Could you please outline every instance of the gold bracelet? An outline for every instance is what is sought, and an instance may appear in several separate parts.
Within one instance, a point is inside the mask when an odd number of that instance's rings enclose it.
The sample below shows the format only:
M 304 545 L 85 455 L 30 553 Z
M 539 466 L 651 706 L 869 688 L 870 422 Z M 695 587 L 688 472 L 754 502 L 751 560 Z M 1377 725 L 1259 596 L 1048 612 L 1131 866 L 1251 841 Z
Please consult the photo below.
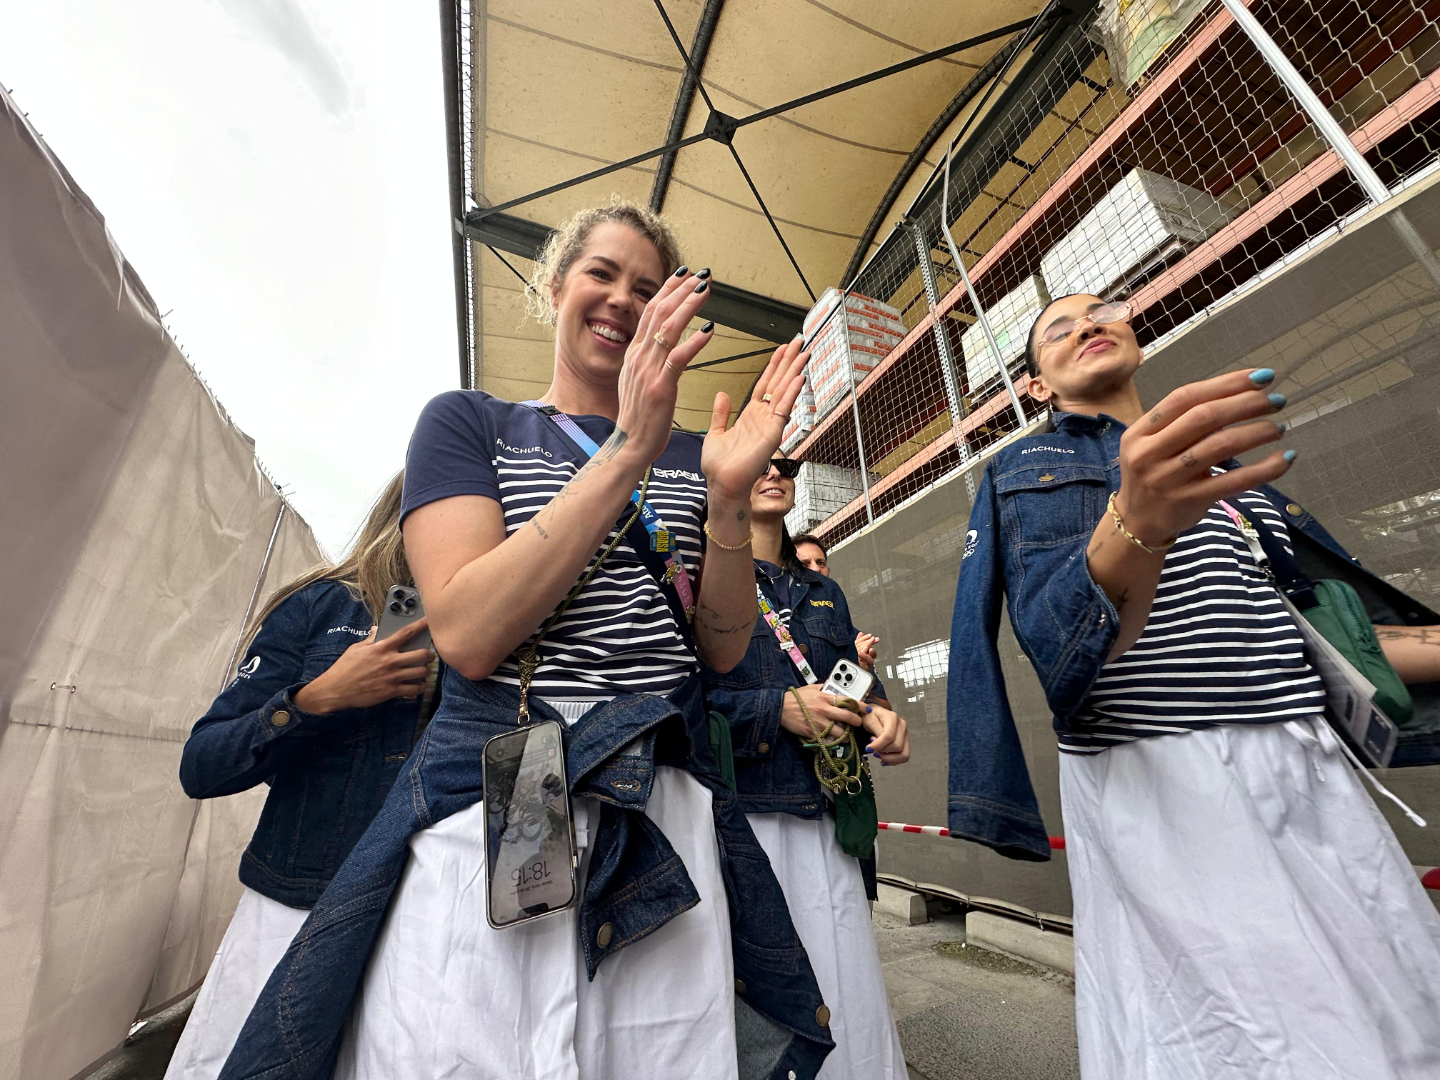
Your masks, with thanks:
M 705 534 L 720 550 L 734 552 L 742 551 L 752 543 L 753 535 L 753 529 L 748 533 L 744 541 L 736 545 L 728 545 L 718 539 L 712 531 L 708 519 L 702 528 Z
M 1178 534 L 1167 541 L 1156 545 L 1148 545 L 1133 534 L 1129 532 L 1115 506 L 1115 502 L 1118 492 L 1111 492 L 1107 506 L 1108 512 L 1114 522 L 1116 529 L 1128 540 L 1147 553 L 1152 554 L 1161 553 L 1173 547 L 1178 539 Z

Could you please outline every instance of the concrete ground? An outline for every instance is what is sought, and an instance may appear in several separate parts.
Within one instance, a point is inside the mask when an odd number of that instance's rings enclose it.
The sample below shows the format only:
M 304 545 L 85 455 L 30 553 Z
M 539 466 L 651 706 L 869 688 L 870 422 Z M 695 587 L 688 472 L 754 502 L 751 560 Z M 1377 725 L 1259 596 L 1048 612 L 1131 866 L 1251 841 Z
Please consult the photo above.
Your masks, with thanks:
M 883 913 L 875 914 L 875 930 L 889 995 L 912 1080 L 1070 1080 L 1079 1076 L 1075 1028 L 1073 983 L 1068 977 L 965 944 L 963 916 L 939 917 L 924 925 L 909 926 Z
M 929 924 L 910 926 L 887 914 L 876 912 L 875 931 L 887 986 L 912 1080 L 1070 1080 L 1079 1076 L 1075 1039 L 1073 986 L 1068 978 L 976 947 L 965 947 L 964 917 L 939 915 Z M 188 998 L 148 1021 L 108 1060 L 84 1080 L 160 1080 L 193 1002 Z

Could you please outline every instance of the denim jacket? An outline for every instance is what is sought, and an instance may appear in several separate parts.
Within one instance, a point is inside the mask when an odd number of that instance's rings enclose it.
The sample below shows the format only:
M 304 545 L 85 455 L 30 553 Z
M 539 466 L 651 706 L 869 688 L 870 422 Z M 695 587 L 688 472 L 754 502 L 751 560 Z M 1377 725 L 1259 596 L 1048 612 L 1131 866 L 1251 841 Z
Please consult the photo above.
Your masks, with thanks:
M 1075 719 L 1115 640 L 1119 618 L 1110 600 L 1090 576 L 1085 547 L 1120 482 L 1119 443 L 1126 425 L 1109 417 L 1057 412 L 1052 430 L 1002 446 L 987 465 L 973 505 L 958 584 L 952 629 L 947 701 L 949 741 L 949 825 L 952 835 L 982 843 L 1012 858 L 1048 860 L 1049 846 L 1007 698 L 996 642 L 1002 597 L 1018 641 L 1039 677 L 1058 731 Z M 1375 623 L 1419 625 L 1440 622 L 1440 616 L 1362 568 L 1312 516 L 1278 490 L 1262 488 L 1286 520 L 1301 568 L 1311 577 L 1342 578 L 1356 588 Z M 1440 683 L 1412 687 L 1416 718 L 1403 732 L 1393 766 L 1440 762 Z
M 271 788 L 250 844 L 242 855 L 239 876 L 245 885 L 278 902 L 302 909 L 314 904 L 383 803 L 419 735 L 420 699 L 396 699 L 367 708 L 314 716 L 295 706 L 294 695 L 306 684 L 328 669 L 349 646 L 364 639 L 373 624 L 367 609 L 338 581 L 319 581 L 291 595 L 264 621 L 233 680 L 195 725 L 181 755 L 180 780 L 188 796 L 199 799 L 232 795 L 266 782 Z
M 573 795 L 595 797 L 602 805 L 579 909 L 579 940 L 590 979 L 604 960 L 647 936 L 700 900 L 682 861 L 658 827 L 645 814 L 657 763 L 685 768 L 709 789 L 731 917 L 740 1076 L 746 1080 L 814 1078 L 833 1044 L 820 991 L 770 865 L 712 758 L 698 676 L 667 697 L 628 694 L 596 707 L 565 731 L 567 775 Z M 325 1078 L 331 1074 L 352 1003 L 408 856 L 408 837 L 481 800 L 479 760 L 485 740 L 515 726 L 519 695 L 515 689 L 492 681 L 472 682 L 448 670 L 440 708 L 380 812 L 313 909 L 270 976 L 221 1074 L 222 1080 Z M 538 720 L 561 720 L 545 702 L 532 698 L 529 707 Z
M 737 791 L 742 809 L 747 813 L 787 813 L 804 818 L 820 818 L 825 812 L 825 799 L 813 767 L 813 751 L 802 748 L 800 739 L 778 726 L 787 688 L 801 686 L 804 682 L 763 616 L 758 616 L 743 662 L 726 674 L 703 668 L 707 706 L 725 716 L 731 727 Z M 818 678 L 824 680 L 840 658 L 856 661 L 855 631 L 845 597 L 837 583 L 819 573 L 803 568 L 792 573 L 790 632 Z M 773 607 L 781 607 L 767 577 L 757 568 L 756 577 Z M 877 682 L 877 695 L 884 695 Z

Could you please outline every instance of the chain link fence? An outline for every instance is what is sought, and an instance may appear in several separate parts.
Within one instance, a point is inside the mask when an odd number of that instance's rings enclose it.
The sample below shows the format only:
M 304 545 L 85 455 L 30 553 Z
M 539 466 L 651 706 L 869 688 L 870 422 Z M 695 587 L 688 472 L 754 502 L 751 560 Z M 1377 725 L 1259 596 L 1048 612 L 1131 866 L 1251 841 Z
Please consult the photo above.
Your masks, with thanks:
M 1045 409 L 1026 394 L 1025 336 L 1037 312 L 1052 298 L 1078 291 L 1130 302 L 1140 343 L 1151 349 L 1257 284 L 1434 168 L 1440 148 L 1440 0 L 1252 0 L 1138 0 L 1130 4 L 1105 0 L 1083 26 L 1038 19 L 954 136 L 942 161 L 899 221 L 842 291 L 826 293 L 806 324 L 807 340 L 830 348 L 811 372 L 814 409 L 793 427 L 787 444 L 807 465 L 791 527 L 837 544 L 952 475 L 973 494 L 979 464 L 995 446 L 1045 421 Z

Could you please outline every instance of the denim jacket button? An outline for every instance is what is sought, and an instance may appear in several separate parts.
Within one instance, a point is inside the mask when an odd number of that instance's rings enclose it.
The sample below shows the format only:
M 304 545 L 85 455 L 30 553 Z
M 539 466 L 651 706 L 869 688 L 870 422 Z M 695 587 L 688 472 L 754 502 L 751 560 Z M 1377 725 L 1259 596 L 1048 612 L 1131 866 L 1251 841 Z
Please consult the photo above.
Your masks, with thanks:
M 735 988 L 735 993 L 740 996 L 744 996 L 746 992 L 746 985 L 741 979 L 737 978 L 734 980 Z
M 823 1004 L 817 1008 L 815 1016 L 817 1024 L 822 1027 L 828 1028 L 831 1015 L 829 1008 Z
M 796 1074 L 794 1070 L 789 1070 L 787 1076 L 789 1080 L 796 1080 Z
M 757 745 L 757 752 L 761 754 L 768 754 L 771 748 L 769 743 L 765 742 L 762 742 Z
M 277 710 L 272 714 L 271 721 L 272 725 L 278 727 L 282 727 L 288 724 L 290 717 L 289 713 L 284 710 Z
M 1290 502 L 1285 508 L 1287 513 L 1292 516 L 1298 516 L 1303 512 L 1301 507 L 1298 503 Z
M 613 927 L 611 923 L 606 922 L 597 930 L 596 941 L 598 946 L 602 949 L 607 948 L 612 939 L 613 933 Z
M 809 650 L 807 644 L 802 642 L 797 644 L 798 649 L 802 655 L 808 655 Z

